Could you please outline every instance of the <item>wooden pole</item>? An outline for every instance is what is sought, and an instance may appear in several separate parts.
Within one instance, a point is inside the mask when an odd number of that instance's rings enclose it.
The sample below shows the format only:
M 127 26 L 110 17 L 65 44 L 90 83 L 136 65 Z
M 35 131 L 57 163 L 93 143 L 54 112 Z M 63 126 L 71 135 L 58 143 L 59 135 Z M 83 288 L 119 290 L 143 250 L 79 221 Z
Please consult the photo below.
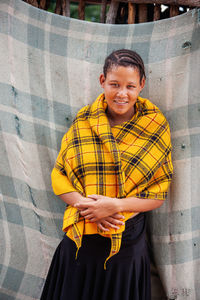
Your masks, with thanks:
M 62 15 L 68 17 L 70 17 L 70 0 L 62 0 Z
M 35 7 L 38 7 L 38 3 L 37 0 L 26 0 L 27 3 Z
M 107 0 L 102 0 L 101 9 L 100 17 L 100 21 L 101 23 L 105 23 L 106 13 L 107 4 Z
M 139 12 L 138 19 L 139 23 L 143 23 L 148 21 L 147 20 L 148 9 L 146 4 L 139 4 L 138 7 L 139 9 L 138 14 Z
M 37 6 L 41 9 L 44 9 L 45 11 L 46 5 L 46 0 L 40 0 L 39 6 Z
M 109 9 L 106 20 L 106 23 L 110 24 L 114 24 L 116 19 L 118 9 L 119 5 L 119 2 L 115 1 L 116 0 L 111 0 L 110 8 Z
M 120 18 L 124 18 L 125 14 L 125 9 L 126 8 L 122 7 L 120 9 Z
M 174 5 L 171 5 L 170 8 L 170 17 L 173 17 L 179 15 L 179 7 Z
M 136 11 L 136 7 L 135 4 L 129 2 L 128 5 L 128 24 L 134 24 L 135 22 Z
M 56 0 L 56 4 L 55 11 L 54 12 L 59 15 L 61 14 L 62 10 L 62 5 L 61 1 L 63 0 Z
M 160 4 L 156 4 L 154 7 L 154 16 L 153 20 L 155 21 L 160 20 L 161 10 L 161 5 Z
M 83 0 L 79 0 L 78 12 L 78 16 L 80 20 L 84 20 L 85 18 L 85 1 Z

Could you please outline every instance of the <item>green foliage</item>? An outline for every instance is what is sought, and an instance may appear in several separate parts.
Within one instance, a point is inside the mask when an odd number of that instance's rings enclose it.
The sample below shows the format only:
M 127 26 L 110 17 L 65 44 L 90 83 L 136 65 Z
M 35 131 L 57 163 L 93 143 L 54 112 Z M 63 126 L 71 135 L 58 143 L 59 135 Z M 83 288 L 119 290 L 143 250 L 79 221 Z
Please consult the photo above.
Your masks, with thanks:
M 54 13 L 56 5 L 56 1 L 52 0 L 54 1 L 51 0 L 50 7 L 49 5 L 48 11 L 52 13 Z
M 96 22 L 100 22 L 100 18 L 101 6 L 99 5 L 88 5 L 90 4 L 86 5 L 85 12 L 85 20 L 88 21 Z
M 100 5 L 86 4 L 85 11 L 85 21 L 98 22 L 100 22 L 100 17 L 101 7 Z M 71 3 L 70 6 L 70 17 L 78 19 L 78 4 L 74 3 Z M 52 0 L 50 6 L 48 10 L 49 11 L 53 13 L 55 11 L 55 7 L 56 5 L 55 0 Z

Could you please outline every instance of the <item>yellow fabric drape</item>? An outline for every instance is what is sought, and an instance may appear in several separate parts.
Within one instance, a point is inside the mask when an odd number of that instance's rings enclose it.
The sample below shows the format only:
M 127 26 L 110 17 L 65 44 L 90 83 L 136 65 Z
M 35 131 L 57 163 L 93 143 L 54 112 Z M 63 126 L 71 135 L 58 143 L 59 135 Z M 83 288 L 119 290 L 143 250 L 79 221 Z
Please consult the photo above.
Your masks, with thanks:
M 158 199 L 163 200 L 167 197 L 167 191 L 171 180 L 173 169 L 171 158 L 171 143 L 169 126 L 164 116 L 156 106 L 147 99 L 139 97 L 136 103 L 136 112 L 131 120 L 111 128 L 106 115 L 107 102 L 102 93 L 92 105 L 86 106 L 80 110 L 70 128 L 64 136 L 62 140 L 61 149 L 52 173 L 52 186 L 56 195 L 76 191 L 87 197 L 88 195 L 97 194 L 112 197 L 123 198 L 133 196 L 140 198 Z M 103 236 L 111 238 L 111 250 L 108 259 L 120 250 L 122 234 L 125 228 L 123 224 L 118 230 L 112 229 L 108 232 L 99 231 L 95 223 L 92 223 L 80 216 L 78 211 L 75 207 L 68 206 L 64 214 L 63 225 L 63 231 L 76 243 L 78 250 L 81 246 L 82 238 L 83 234 L 94 234 L 98 233 Z M 126 212 L 119 212 L 125 217 L 125 222 L 134 213 Z

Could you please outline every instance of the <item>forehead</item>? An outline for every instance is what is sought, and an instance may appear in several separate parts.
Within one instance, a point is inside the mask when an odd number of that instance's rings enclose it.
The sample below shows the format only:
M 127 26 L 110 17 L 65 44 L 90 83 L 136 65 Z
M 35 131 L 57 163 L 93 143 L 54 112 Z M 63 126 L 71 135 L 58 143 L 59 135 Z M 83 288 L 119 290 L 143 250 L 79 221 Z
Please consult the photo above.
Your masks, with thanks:
M 125 81 L 140 81 L 140 76 L 138 68 L 136 67 L 126 66 L 128 67 L 122 66 L 112 66 L 108 71 L 106 77 L 106 79 L 110 80 Z

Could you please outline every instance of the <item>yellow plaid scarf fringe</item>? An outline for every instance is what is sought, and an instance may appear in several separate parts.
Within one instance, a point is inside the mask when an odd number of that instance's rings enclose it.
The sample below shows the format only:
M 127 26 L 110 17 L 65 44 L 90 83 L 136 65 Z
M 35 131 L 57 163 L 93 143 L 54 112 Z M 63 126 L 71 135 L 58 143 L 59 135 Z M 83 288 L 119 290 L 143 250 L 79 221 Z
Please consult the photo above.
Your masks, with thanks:
M 107 104 L 103 94 L 101 94 L 92 105 L 89 105 L 81 109 L 69 130 L 64 136 L 62 142 L 61 149 L 54 168 L 52 172 L 52 184 L 54 191 L 57 195 L 69 192 L 76 191 L 87 197 L 88 195 L 97 194 L 112 197 L 123 198 L 133 196 L 140 198 L 158 199 L 163 200 L 167 197 L 167 191 L 171 180 L 173 169 L 171 158 L 171 145 L 169 125 L 165 118 L 158 108 L 147 99 L 139 97 L 136 103 L 136 112 L 131 120 L 111 128 L 106 115 L 106 110 Z M 95 224 L 79 216 L 78 210 L 74 207 L 68 206 L 64 214 L 63 225 L 63 230 L 76 244 L 78 251 L 81 246 L 83 234 L 95 234 L 99 233 L 103 236 L 111 238 L 111 250 L 109 256 L 106 261 L 114 255 L 119 252 L 121 245 L 122 233 L 125 229 L 125 225 L 120 226 L 118 230 L 111 228 L 109 232 L 100 231 Z M 126 222 L 134 212 L 122 212 Z

